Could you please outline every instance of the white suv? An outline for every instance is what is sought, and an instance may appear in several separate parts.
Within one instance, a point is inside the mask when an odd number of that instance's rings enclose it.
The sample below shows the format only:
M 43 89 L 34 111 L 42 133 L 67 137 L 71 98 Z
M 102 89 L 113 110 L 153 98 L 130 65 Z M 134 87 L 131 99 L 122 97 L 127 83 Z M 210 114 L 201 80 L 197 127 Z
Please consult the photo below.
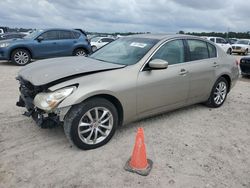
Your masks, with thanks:
M 224 38 L 218 37 L 206 37 L 206 39 L 211 41 L 215 43 L 223 49 L 226 53 L 231 54 L 232 52 L 232 47 Z

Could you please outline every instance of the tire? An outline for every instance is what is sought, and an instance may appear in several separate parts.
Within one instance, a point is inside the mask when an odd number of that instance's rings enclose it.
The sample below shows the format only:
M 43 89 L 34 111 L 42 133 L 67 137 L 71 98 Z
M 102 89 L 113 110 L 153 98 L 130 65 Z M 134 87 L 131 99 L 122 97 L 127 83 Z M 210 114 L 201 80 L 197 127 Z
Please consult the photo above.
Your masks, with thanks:
M 98 49 L 97 48 L 96 46 L 92 46 L 92 52 L 94 52 Z
M 248 49 L 246 49 L 244 53 L 244 55 L 248 55 Z
M 118 115 L 116 107 L 109 101 L 103 98 L 93 98 L 86 101 L 76 105 L 72 107 L 65 117 L 64 126 L 64 131 L 69 141 L 79 148 L 85 150 L 94 149 L 104 145 L 111 139 L 115 132 L 118 125 Z M 96 119 L 96 108 L 98 115 L 98 122 Z M 101 124 L 100 122 L 104 122 Z
M 215 83 L 211 92 L 209 98 L 205 104 L 209 107 L 216 108 L 220 107 L 225 102 L 228 92 L 229 85 L 226 79 L 222 77 L 220 77 Z M 215 94 L 219 92 L 221 93 L 221 95 L 217 94 Z M 215 98 L 218 97 L 217 99 Z M 219 89 L 220 88 L 222 89 Z
M 226 53 L 231 55 L 232 53 L 232 49 L 230 48 L 226 51 L 228 52 Z
M 74 50 L 73 55 L 76 56 L 87 56 L 87 54 L 85 50 L 86 49 L 81 48 L 77 48 L 79 49 Z
M 30 52 L 24 49 L 18 49 L 14 50 L 11 54 L 11 62 L 19 66 L 23 66 L 31 62 L 31 56 Z

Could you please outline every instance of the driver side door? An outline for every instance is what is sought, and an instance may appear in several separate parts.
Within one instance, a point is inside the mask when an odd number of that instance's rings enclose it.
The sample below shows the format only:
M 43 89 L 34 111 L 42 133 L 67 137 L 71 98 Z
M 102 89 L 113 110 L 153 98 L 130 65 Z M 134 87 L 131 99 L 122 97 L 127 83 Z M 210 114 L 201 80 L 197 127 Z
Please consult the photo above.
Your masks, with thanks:
M 59 55 L 60 55 L 59 40 L 59 32 L 56 30 L 50 30 L 52 31 L 47 31 L 41 34 L 40 37 L 41 37 L 44 39 L 40 41 L 36 39 L 34 42 L 33 46 L 34 56 L 38 58 L 55 57 Z
M 185 49 L 184 44 L 182 40 L 173 40 L 166 43 L 161 47 L 158 50 L 152 57 L 150 61 L 154 59 L 160 59 L 164 60 L 168 62 L 168 66 L 166 69 L 154 70 L 149 68 L 148 63 L 143 70 L 139 72 L 137 83 L 137 113 L 139 118 L 150 115 L 156 114 L 165 111 L 183 106 L 187 103 L 187 100 L 189 88 L 189 81 L 188 66 L 185 62 Z

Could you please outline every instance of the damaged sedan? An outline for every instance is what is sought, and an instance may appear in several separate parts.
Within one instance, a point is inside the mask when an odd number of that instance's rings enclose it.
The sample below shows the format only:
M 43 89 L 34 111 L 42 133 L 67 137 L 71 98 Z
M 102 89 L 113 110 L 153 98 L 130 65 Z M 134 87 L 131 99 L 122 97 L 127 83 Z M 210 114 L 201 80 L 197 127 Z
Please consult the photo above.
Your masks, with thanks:
M 25 115 L 33 118 L 40 127 L 51 127 L 62 124 L 67 138 L 80 149 L 94 149 L 107 143 L 112 138 L 118 126 L 143 118 L 197 103 L 204 103 L 210 107 L 220 107 L 224 102 L 229 92 L 235 84 L 239 74 L 238 66 L 234 59 L 226 54 L 223 50 L 216 46 L 210 41 L 196 37 L 183 35 L 159 35 L 148 34 L 144 35 L 137 35 L 121 38 L 103 47 L 88 57 L 73 57 L 57 58 L 38 61 L 24 67 L 18 74 L 17 79 L 20 84 L 20 96 L 17 106 L 27 108 Z

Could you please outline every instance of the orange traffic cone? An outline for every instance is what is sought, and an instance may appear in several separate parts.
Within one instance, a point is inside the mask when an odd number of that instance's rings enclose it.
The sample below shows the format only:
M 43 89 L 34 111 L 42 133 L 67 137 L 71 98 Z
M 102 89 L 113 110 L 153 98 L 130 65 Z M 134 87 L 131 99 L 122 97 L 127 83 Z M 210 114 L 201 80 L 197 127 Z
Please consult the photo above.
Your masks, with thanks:
M 149 159 L 147 159 L 146 154 L 146 148 L 144 142 L 144 133 L 143 128 L 138 128 L 137 134 L 136 136 L 136 140 L 131 158 L 129 159 L 125 165 L 125 170 L 132 172 L 134 172 L 144 176 L 147 176 L 150 172 L 152 168 L 153 162 Z

